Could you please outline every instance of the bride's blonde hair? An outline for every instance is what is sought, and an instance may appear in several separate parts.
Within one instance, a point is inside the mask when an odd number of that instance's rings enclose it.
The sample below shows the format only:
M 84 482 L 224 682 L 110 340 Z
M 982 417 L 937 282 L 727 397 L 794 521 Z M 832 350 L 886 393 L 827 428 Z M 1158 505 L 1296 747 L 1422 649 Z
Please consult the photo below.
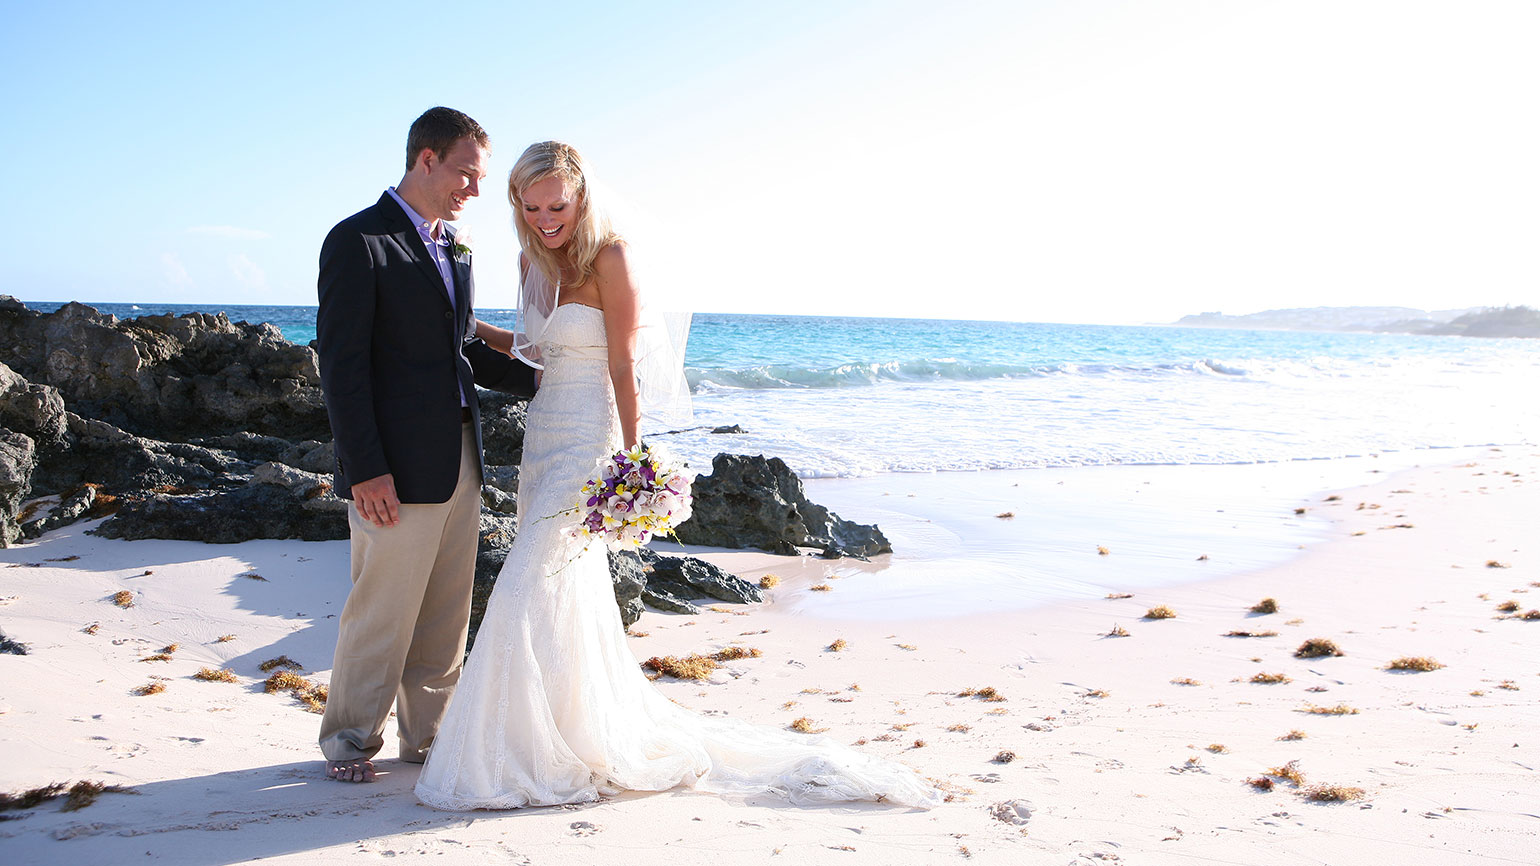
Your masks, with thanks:
M 572 234 L 566 245 L 570 263 L 577 271 L 573 285 L 582 285 L 594 276 L 596 257 L 605 247 L 621 240 L 596 196 L 592 179 L 578 151 L 570 145 L 555 141 L 544 141 L 529 146 L 520 157 L 510 173 L 508 181 L 508 199 L 515 212 L 515 226 L 523 251 L 554 285 L 561 276 L 560 260 L 556 251 L 546 248 L 539 235 L 524 218 L 523 193 L 533 185 L 552 177 L 560 179 L 577 213 L 576 220 L 571 224 Z

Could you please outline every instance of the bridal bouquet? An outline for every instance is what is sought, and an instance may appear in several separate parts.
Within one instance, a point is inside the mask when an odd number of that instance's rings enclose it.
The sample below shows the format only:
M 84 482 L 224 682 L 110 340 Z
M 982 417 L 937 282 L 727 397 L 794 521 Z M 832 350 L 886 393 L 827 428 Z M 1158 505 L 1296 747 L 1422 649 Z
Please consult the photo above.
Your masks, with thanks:
M 595 477 L 583 486 L 577 510 L 584 515 L 573 534 L 590 539 L 599 538 L 614 549 L 643 546 L 655 535 L 666 535 L 691 515 L 691 482 L 683 464 L 675 463 L 643 444 L 601 460 Z

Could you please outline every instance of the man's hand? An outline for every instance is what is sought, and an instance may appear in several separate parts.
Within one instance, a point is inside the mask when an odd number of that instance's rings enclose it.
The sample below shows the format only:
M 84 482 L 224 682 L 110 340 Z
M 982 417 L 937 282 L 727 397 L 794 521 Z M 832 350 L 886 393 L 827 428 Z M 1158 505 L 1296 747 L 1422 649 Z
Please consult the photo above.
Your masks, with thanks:
M 351 490 L 355 506 L 363 518 L 372 522 L 378 527 L 396 526 L 399 521 L 399 502 L 394 485 L 393 476 L 389 473 L 352 485 Z

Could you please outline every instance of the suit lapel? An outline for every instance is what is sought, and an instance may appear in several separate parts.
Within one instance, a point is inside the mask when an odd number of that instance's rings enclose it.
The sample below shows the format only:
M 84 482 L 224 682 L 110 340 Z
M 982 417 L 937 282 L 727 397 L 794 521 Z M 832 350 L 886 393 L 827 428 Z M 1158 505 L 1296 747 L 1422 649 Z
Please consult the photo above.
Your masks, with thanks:
M 458 320 L 462 322 L 466 320 L 471 301 L 469 288 L 470 284 L 470 254 L 458 255 L 454 253 L 455 235 L 452 231 L 449 235 L 451 272 L 454 289 L 454 306 Z
M 416 227 L 410 221 L 405 212 L 388 192 L 382 195 L 380 205 L 389 214 L 396 229 L 393 235 L 397 241 L 408 253 L 429 281 L 429 285 L 443 302 L 448 304 L 449 300 L 444 290 L 443 281 L 438 269 L 429 257 L 427 249 Z

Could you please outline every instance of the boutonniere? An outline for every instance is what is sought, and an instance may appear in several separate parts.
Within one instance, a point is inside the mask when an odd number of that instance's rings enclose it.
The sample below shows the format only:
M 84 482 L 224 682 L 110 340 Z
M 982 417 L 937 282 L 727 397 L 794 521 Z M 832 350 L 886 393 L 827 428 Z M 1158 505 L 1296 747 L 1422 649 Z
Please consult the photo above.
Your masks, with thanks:
M 469 229 L 465 228 L 458 231 L 453 237 L 452 252 L 457 257 L 462 257 L 469 256 L 472 252 L 472 237 Z

